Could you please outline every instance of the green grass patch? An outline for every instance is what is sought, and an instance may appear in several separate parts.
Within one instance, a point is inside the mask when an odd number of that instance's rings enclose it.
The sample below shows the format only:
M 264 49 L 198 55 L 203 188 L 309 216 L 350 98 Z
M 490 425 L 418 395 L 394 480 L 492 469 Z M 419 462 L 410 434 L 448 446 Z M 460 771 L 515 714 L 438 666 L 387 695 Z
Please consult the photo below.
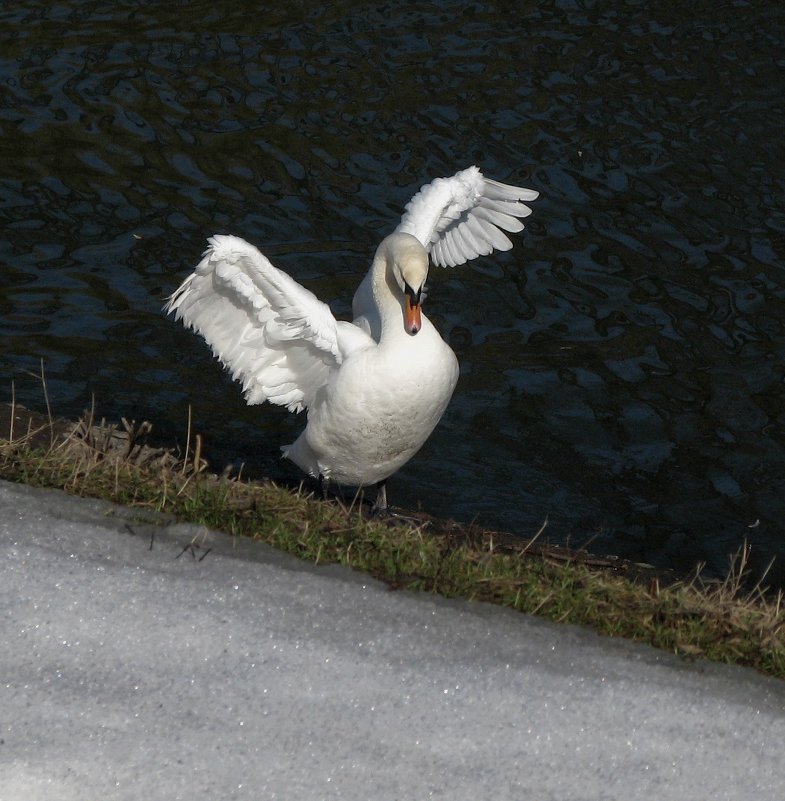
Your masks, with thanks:
M 555 621 L 587 626 L 602 634 L 643 642 L 683 656 L 751 666 L 769 675 L 785 678 L 785 614 L 780 593 L 770 595 L 760 586 L 746 587 L 748 549 L 743 549 L 732 562 L 725 581 L 705 581 L 697 574 L 689 580 L 666 580 L 652 572 L 637 571 L 630 566 L 515 539 L 492 532 L 431 521 L 412 524 L 369 519 L 361 506 L 328 502 L 267 482 L 232 480 L 211 474 L 202 458 L 199 437 L 189 437 L 185 455 L 145 445 L 150 424 L 97 425 L 89 414 L 76 425 L 56 421 L 7 406 L 0 442 L 0 474 L 2 478 L 162 512 L 236 536 L 262 541 L 312 563 L 342 563 L 400 588 L 499 604 Z

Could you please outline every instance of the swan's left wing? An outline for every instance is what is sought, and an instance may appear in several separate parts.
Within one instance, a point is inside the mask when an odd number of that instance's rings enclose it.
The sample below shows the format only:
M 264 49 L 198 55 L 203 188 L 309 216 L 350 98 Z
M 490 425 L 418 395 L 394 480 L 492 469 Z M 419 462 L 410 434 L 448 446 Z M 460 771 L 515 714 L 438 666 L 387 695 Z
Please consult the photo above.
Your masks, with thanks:
M 204 337 L 217 357 L 232 371 L 232 378 L 241 381 L 247 402 L 252 405 L 268 401 L 298 411 L 311 405 L 331 374 L 354 349 L 372 344 L 371 338 L 356 326 L 335 320 L 328 306 L 284 272 L 274 267 L 259 250 L 241 238 L 232 236 L 213 236 L 201 262 L 170 298 L 165 309 Z
M 396 231 L 414 235 L 429 252 L 433 263 L 442 266 L 452 266 L 461 264 L 480 255 L 487 255 L 496 250 L 509 250 L 513 245 L 503 231 L 516 232 L 524 228 L 519 218 L 528 216 L 532 210 L 521 201 L 531 201 L 538 197 L 538 191 L 503 184 L 484 177 L 477 167 L 470 167 L 449 178 L 440 178 L 422 187 L 407 205 L 405 213 Z

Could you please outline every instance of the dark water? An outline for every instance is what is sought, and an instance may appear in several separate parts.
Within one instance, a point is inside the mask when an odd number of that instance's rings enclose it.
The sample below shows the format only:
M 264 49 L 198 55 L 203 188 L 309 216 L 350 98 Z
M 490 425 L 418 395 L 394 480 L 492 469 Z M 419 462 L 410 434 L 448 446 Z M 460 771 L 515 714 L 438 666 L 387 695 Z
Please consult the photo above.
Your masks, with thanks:
M 774 3 L 515 2 L 367 3 L 147 2 L 17 2 L 0 11 L 0 369 L 4 396 L 42 407 L 36 374 L 44 358 L 52 404 L 61 415 L 77 415 L 94 394 L 101 414 L 153 419 L 164 438 L 183 437 L 189 402 L 215 462 L 239 456 L 259 472 L 294 477 L 276 452 L 303 424 L 276 407 L 248 407 L 200 340 L 161 315 L 162 302 L 196 262 L 210 233 L 233 232 L 252 241 L 344 315 L 378 241 L 396 225 L 404 204 L 423 182 L 476 163 L 491 177 L 537 189 L 543 194 L 513 251 L 432 276 L 427 311 L 459 354 L 463 372 L 453 404 L 426 449 L 391 482 L 390 495 L 398 503 L 531 534 L 548 515 L 551 540 L 579 544 L 593 537 L 592 549 L 683 569 L 701 560 L 723 573 L 728 554 L 748 539 L 759 567 L 779 554 L 774 580 L 785 578 L 785 213 L 785 13 Z

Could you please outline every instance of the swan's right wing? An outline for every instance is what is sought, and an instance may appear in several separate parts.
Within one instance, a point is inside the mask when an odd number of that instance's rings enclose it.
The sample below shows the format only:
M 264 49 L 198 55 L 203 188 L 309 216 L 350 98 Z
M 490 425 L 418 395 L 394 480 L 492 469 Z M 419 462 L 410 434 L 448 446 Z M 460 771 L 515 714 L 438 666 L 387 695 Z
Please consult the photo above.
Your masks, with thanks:
M 241 238 L 232 236 L 213 236 L 200 264 L 168 300 L 165 310 L 202 335 L 221 362 L 231 370 L 233 379 L 241 381 L 247 402 L 252 405 L 270 401 L 296 411 L 309 407 L 334 370 L 338 368 L 348 353 L 371 340 L 358 328 L 335 320 L 328 306 L 282 271 L 274 267 L 259 250 Z
M 397 231 L 412 234 L 423 244 L 435 264 L 442 266 L 455 266 L 482 255 L 487 255 L 496 250 L 509 250 L 513 245 L 503 231 L 516 232 L 524 228 L 519 218 L 528 216 L 532 210 L 521 201 L 537 199 L 539 193 L 534 190 L 503 184 L 484 177 L 476 166 L 464 170 L 449 178 L 439 178 L 422 187 L 407 205 Z

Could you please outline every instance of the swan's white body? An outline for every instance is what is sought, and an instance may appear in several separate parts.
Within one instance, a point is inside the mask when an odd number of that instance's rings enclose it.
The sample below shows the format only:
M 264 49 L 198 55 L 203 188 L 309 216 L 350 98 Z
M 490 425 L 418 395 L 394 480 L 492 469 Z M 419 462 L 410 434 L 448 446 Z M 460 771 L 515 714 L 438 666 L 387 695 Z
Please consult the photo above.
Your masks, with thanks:
M 448 178 L 439 179 L 423 187 L 409 203 L 398 229 L 380 244 L 370 270 L 356 292 L 353 303 L 354 323 L 336 321 L 328 306 L 272 264 L 255 247 L 235 236 L 214 236 L 198 267 L 170 298 L 166 308 L 204 337 L 217 357 L 232 371 L 232 377 L 241 381 L 248 404 L 270 401 L 296 411 L 308 409 L 307 425 L 297 440 L 282 451 L 307 474 L 356 487 L 385 481 L 419 450 L 445 411 L 458 379 L 458 363 L 454 354 L 419 308 L 428 269 L 428 254 L 437 265 L 451 266 L 513 245 L 500 229 L 516 232 L 524 227 L 518 218 L 531 212 L 520 200 L 534 200 L 539 193 L 486 180 L 475 166 Z

